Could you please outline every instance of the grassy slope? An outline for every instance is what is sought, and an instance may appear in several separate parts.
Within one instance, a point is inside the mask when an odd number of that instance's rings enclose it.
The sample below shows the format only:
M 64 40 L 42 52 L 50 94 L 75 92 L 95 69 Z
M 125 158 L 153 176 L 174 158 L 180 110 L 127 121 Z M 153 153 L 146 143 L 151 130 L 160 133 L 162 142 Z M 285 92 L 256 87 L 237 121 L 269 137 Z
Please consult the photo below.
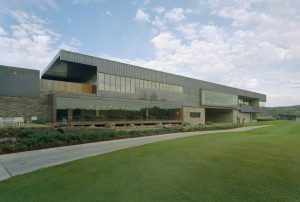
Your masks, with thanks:
M 193 137 L 162 142 L 123 150 L 95 157 L 84 159 L 9 179 L 0 183 L 0 201 L 129 201 L 151 201 L 158 200 L 171 201 L 180 200 L 197 201 L 201 200 L 210 201 L 300 201 L 300 124 L 295 122 L 278 122 L 275 126 L 242 133 L 217 134 Z

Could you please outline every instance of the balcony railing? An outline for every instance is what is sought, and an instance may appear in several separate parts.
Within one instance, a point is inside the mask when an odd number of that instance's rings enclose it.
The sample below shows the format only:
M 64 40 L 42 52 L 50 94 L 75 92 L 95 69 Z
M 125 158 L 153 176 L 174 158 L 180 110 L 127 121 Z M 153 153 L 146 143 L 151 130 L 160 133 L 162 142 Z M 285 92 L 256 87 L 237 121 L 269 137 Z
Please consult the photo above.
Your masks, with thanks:
M 49 80 L 41 79 L 41 90 L 46 91 L 62 92 L 66 93 L 85 94 L 96 94 L 96 85 L 78 83 L 70 82 L 59 81 L 53 80 Z
M 248 106 L 250 105 L 239 105 L 239 109 L 241 112 L 252 113 L 259 113 L 263 112 L 263 109 L 258 107 Z

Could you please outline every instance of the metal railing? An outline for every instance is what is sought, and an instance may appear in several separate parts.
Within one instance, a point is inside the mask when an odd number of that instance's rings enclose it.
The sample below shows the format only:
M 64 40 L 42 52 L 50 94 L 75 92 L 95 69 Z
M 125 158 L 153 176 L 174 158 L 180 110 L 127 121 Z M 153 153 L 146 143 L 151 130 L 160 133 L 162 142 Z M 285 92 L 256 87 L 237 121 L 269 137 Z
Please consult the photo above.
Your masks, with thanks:
M 24 118 L 22 117 L 0 117 L 0 128 L 13 127 L 19 127 L 24 126 Z
M 263 112 L 263 109 L 262 108 L 246 105 L 239 105 L 239 109 L 241 112 L 254 113 L 258 113 Z

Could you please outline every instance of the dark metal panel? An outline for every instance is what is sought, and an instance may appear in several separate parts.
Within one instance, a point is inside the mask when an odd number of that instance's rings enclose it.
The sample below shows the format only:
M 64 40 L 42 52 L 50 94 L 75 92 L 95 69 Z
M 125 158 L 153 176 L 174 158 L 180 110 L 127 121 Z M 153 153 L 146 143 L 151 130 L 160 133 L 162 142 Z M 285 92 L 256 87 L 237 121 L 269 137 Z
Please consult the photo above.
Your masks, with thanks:
M 37 70 L 26 69 L 14 67 L 4 66 L 0 65 L 0 95 L 13 96 L 35 97 L 39 95 L 40 86 L 39 75 L 39 71 Z

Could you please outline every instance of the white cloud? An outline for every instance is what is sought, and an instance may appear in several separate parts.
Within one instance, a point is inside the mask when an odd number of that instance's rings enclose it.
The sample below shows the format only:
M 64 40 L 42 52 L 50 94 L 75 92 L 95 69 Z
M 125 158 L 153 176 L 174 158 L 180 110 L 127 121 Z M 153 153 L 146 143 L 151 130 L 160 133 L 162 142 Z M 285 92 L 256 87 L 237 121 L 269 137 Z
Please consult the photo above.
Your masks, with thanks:
M 155 8 L 155 11 L 159 14 L 163 13 L 165 10 L 165 8 L 161 6 L 159 6 Z
M 7 33 L 1 26 L 0 28 L 0 35 L 3 35 L 1 36 L 6 35 L 7 35 Z
M 96 2 L 103 2 L 106 0 L 73 0 L 72 3 L 74 5 L 82 5 L 91 3 Z
M 158 28 L 162 30 L 166 29 L 167 28 L 164 21 L 162 20 L 161 20 L 157 15 L 153 21 L 152 20 L 152 25 L 153 25 Z
M 151 40 L 156 50 L 156 54 L 159 56 L 164 55 L 167 53 L 173 52 L 179 48 L 181 47 L 181 43 L 180 39 L 179 39 L 174 36 L 169 32 L 163 32 L 153 38 Z
M 175 29 L 180 32 L 184 35 L 185 38 L 190 39 L 195 39 L 199 37 L 199 23 L 185 23 L 187 24 L 180 25 Z
M 300 6 L 299 1 L 292 0 L 288 4 L 278 0 L 259 1 L 261 0 L 239 1 L 231 0 L 227 1 L 211 0 L 207 7 L 210 21 L 191 20 L 187 14 L 194 10 L 175 8 L 168 11 L 162 11 L 164 15 L 158 14 L 151 23 L 155 29 L 150 41 L 153 45 L 155 52 L 155 57 L 151 60 L 135 60 L 130 62 L 140 65 L 173 73 L 253 91 L 267 94 L 267 106 L 288 105 L 300 104 L 300 22 L 300 11 L 295 8 Z M 214 23 L 214 18 L 220 18 L 227 22 L 221 25 L 219 19 Z M 176 22 L 175 25 L 167 22 Z
M 10 1 L 5 1 L 5 3 L 0 3 L 0 7 L 1 13 L 5 13 L 7 14 L 13 10 L 17 10 L 21 8 L 25 10 L 26 9 L 36 9 L 45 10 L 43 11 L 50 9 L 59 10 L 59 7 L 56 1 L 57 0 L 42 0 L 44 1 L 38 0 L 29 0 L 25 1 L 21 0 L 8 0 Z
M 49 28 L 49 22 L 34 15 L 30 15 L 24 12 L 20 11 L 14 11 L 11 16 L 18 22 L 15 24 L 10 26 L 10 30 L 4 30 L 4 34 L 0 34 L 0 59 L 2 64 L 12 66 L 17 66 L 29 68 L 40 69 L 40 70 L 46 67 L 53 57 L 58 51 L 61 48 L 65 48 L 71 50 L 75 50 L 79 43 L 75 38 L 72 39 L 68 42 L 64 41 L 61 35 Z
M 150 22 L 150 20 L 149 16 L 143 9 L 139 8 L 136 12 L 135 19 L 137 21 L 146 22 Z
M 146 0 L 142 3 L 145 5 L 149 4 L 151 1 L 150 0 Z
M 179 22 L 185 19 L 186 18 L 185 14 L 185 10 L 181 8 L 174 8 L 169 11 L 165 13 L 165 18 L 171 21 L 175 22 Z

